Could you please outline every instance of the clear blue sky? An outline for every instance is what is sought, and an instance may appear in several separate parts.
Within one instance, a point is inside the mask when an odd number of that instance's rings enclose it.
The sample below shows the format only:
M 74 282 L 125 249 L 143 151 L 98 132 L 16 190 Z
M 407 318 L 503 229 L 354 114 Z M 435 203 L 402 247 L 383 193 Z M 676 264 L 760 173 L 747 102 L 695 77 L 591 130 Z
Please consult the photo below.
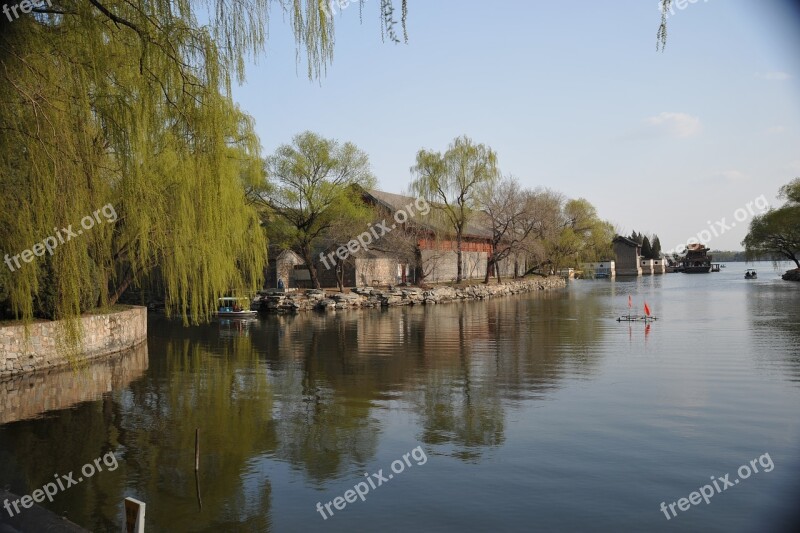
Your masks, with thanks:
M 277 12 L 273 16 L 268 54 L 248 68 L 246 84 L 234 88 L 234 99 L 255 118 L 265 155 L 304 129 L 356 144 L 368 154 L 382 190 L 404 193 L 411 179 L 409 169 L 419 148 L 442 150 L 457 136 L 465 134 L 496 149 L 502 170 L 530 187 L 547 186 L 573 198 L 584 197 L 596 206 L 600 215 L 628 234 L 632 229 L 659 234 L 665 250 L 693 236 L 724 217 L 729 227 L 737 210 L 762 195 L 775 205 L 777 188 L 800 174 L 800 13 L 790 0 L 711 0 L 686 3 L 669 18 L 669 40 L 665 53 L 655 52 L 659 16 L 657 0 L 515 0 L 495 1 L 409 0 L 408 45 L 381 43 L 378 0 L 363 0 L 364 23 L 360 25 L 358 3 L 337 11 L 335 60 L 322 80 L 307 80 L 304 57 L 298 65 L 289 28 Z M 706 242 L 713 248 L 738 249 L 746 231 L 746 220 Z

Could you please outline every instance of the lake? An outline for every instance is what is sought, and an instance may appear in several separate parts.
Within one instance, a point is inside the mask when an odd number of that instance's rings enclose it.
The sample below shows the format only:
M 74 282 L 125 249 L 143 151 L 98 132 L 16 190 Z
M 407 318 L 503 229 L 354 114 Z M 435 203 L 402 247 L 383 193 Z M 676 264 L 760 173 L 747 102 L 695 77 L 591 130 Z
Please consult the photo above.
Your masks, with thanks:
M 46 507 L 94 531 L 118 531 L 123 497 L 132 496 L 147 503 L 146 531 L 332 531 L 438 532 L 483 531 L 789 531 L 800 496 L 800 284 L 782 281 L 770 263 L 758 264 L 759 280 L 744 281 L 745 263 L 730 263 L 720 273 L 569 282 L 568 289 L 465 303 L 264 317 L 251 323 L 219 322 L 192 328 L 151 314 L 148 346 L 75 373 L 68 370 L 0 384 L 0 486 L 25 495 L 61 475 L 114 451 L 118 463 L 59 493 Z M 614 318 L 626 313 L 629 294 L 639 311 L 646 300 L 657 322 L 618 323 Z M 200 472 L 194 474 L 195 428 L 200 430 Z M 686 503 L 693 492 L 715 485 L 707 499 Z

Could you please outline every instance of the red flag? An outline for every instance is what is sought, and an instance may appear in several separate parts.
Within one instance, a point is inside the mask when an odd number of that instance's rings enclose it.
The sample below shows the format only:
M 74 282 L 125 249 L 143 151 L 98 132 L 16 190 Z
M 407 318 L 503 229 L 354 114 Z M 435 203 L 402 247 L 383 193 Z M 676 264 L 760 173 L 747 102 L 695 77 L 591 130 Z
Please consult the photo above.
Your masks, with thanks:
M 644 308 L 645 314 L 649 317 L 651 313 L 650 309 L 646 302 L 644 304 Z
M 628 300 L 628 305 L 629 309 L 632 308 L 632 298 L 630 294 Z

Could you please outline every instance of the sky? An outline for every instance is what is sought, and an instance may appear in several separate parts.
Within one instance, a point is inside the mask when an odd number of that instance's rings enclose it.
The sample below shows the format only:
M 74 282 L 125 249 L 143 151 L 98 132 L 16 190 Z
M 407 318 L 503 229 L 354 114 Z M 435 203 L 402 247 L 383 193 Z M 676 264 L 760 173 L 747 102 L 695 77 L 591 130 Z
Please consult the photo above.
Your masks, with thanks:
M 408 0 L 408 44 L 381 42 L 378 0 L 363 0 L 363 23 L 357 2 L 336 10 L 336 56 L 322 79 L 309 81 L 304 57 L 298 64 L 289 24 L 276 13 L 271 22 L 267 54 L 248 66 L 246 83 L 233 88 L 233 98 L 253 118 L 266 156 L 304 130 L 355 144 L 367 153 L 380 190 L 407 193 L 416 153 L 421 149 L 444 151 L 455 137 L 465 135 L 496 150 L 501 171 L 531 188 L 547 187 L 572 198 L 586 198 L 625 235 L 635 231 L 658 235 L 665 251 L 698 237 L 713 249 L 740 250 L 751 215 L 783 202 L 776 198 L 779 187 L 800 175 L 800 9 L 790 0 L 681 0 L 668 21 L 668 42 L 664 53 L 656 51 L 656 33 L 660 20 L 658 0 L 509 0 L 493 2 L 465 0 Z

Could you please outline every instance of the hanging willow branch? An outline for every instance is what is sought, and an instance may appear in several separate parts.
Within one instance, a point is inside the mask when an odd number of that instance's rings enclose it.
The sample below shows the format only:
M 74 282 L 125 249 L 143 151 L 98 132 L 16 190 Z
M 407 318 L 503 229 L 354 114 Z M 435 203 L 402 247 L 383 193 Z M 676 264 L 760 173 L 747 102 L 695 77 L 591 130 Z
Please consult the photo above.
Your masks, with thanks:
M 392 42 L 397 43 L 401 42 L 396 33 L 395 28 L 397 22 L 394 18 L 394 8 L 392 0 L 381 0 L 381 13 L 383 21 L 382 25 L 386 32 L 386 34 Z M 407 9 L 407 0 L 401 0 L 402 4 L 402 17 L 401 22 L 405 41 L 407 44 L 408 40 L 406 27 Z
M 657 51 L 659 50 L 664 51 L 667 41 L 667 22 L 668 14 L 671 8 L 672 0 L 661 0 L 661 20 L 657 34 Z

